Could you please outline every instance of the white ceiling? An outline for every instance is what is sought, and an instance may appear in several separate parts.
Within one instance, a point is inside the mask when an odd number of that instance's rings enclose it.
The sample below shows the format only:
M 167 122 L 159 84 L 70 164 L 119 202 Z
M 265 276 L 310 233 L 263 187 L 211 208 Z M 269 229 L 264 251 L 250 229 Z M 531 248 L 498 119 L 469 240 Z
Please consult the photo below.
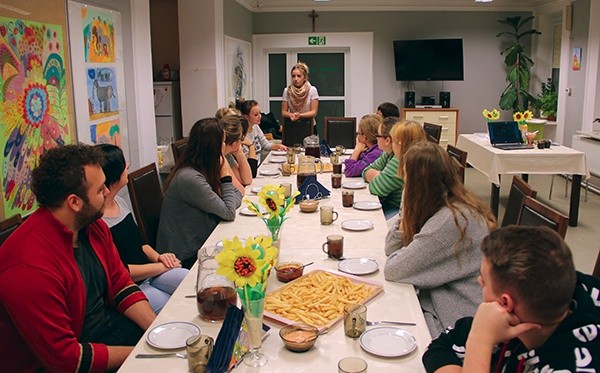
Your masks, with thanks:
M 490 3 L 477 3 L 473 0 L 332 0 L 328 2 L 316 2 L 312 0 L 235 0 L 246 8 L 254 12 L 306 11 L 314 9 L 318 11 L 394 11 L 401 10 L 446 11 L 450 10 L 459 11 L 531 11 L 542 6 L 564 2 L 559 0 L 495 0 Z

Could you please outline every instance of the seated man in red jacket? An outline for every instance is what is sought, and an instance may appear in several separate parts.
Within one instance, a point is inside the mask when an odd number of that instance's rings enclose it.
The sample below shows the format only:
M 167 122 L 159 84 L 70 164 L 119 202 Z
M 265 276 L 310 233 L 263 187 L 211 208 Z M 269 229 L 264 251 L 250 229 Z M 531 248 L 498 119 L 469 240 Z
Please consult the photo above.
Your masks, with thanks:
M 105 177 L 101 167 L 103 156 L 96 148 L 86 145 L 70 145 L 50 150 L 42 156 L 40 164 L 33 172 L 33 189 L 40 207 L 8 239 L 0 248 L 0 359 L 3 370 L 12 372 L 55 371 L 102 371 L 119 367 L 156 316 L 144 295 L 131 280 L 129 274 L 121 262 L 107 226 L 101 219 L 108 190 L 104 184 Z

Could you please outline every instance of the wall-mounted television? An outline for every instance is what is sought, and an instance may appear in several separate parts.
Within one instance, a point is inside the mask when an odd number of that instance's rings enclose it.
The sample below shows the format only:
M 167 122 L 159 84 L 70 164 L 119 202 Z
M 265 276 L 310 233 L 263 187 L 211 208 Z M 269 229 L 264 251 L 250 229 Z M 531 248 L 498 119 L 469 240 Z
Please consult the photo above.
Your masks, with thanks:
M 462 39 L 430 39 L 428 40 L 398 40 L 394 41 L 394 50 L 396 81 L 429 81 L 464 80 L 463 63 L 463 43 Z

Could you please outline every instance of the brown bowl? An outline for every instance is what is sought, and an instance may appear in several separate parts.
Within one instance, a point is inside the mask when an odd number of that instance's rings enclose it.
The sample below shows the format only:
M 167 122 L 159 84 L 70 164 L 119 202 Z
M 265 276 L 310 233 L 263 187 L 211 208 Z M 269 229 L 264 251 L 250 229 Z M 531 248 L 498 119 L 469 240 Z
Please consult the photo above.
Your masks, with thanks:
M 317 200 L 302 200 L 299 204 L 300 210 L 303 212 L 307 213 L 311 213 L 317 211 L 319 203 Z
M 282 282 L 286 283 L 302 276 L 303 274 L 303 264 L 296 262 L 282 262 L 277 264 L 275 268 L 277 279 Z
M 301 323 L 295 323 L 297 324 L 287 325 L 280 330 L 279 334 L 287 349 L 294 352 L 305 352 L 313 347 L 317 339 L 319 332 L 317 328 L 313 326 Z

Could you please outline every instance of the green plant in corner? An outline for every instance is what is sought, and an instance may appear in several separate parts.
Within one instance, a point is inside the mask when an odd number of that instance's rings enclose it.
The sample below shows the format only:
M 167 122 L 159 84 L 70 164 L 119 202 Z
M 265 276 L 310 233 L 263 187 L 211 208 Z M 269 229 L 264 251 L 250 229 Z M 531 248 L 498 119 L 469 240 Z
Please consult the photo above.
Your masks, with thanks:
M 556 117 L 558 101 L 558 94 L 556 89 L 551 79 L 549 77 L 546 83 L 542 83 L 542 90 L 538 97 L 537 101 L 536 106 L 541 112 L 551 120 Z
M 523 26 L 531 21 L 535 17 L 532 16 L 522 19 L 521 16 L 509 17 L 497 21 L 511 27 L 512 31 L 499 32 L 496 37 L 507 36 L 511 36 L 511 44 L 502 50 L 500 54 L 504 56 L 504 62 L 508 69 L 506 80 L 508 84 L 501 95 L 499 103 L 500 108 L 504 110 L 523 111 L 528 109 L 530 103 L 536 102 L 536 99 L 529 92 L 529 85 L 531 76 L 530 69 L 534 63 L 530 57 L 526 54 L 525 48 L 521 40 L 528 35 L 541 35 L 541 33 L 535 29 L 521 30 Z

